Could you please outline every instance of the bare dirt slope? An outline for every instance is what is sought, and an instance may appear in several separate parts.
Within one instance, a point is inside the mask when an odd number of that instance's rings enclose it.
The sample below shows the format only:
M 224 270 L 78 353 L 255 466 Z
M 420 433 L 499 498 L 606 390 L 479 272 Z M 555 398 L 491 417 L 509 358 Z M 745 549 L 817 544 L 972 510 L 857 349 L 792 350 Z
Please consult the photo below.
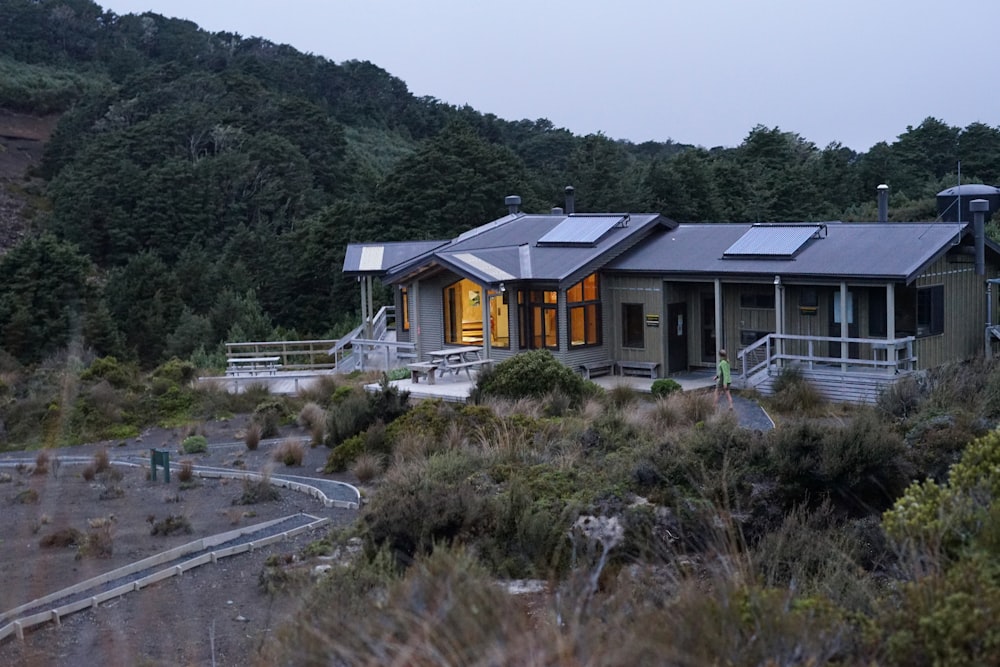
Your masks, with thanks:
M 27 199 L 24 193 L 24 186 L 34 180 L 29 177 L 29 169 L 38 165 L 41 161 L 45 144 L 51 136 L 58 121 L 58 115 L 39 117 L 0 109 L 0 255 L 14 245 L 25 233 L 28 221 L 26 217 L 28 208 Z

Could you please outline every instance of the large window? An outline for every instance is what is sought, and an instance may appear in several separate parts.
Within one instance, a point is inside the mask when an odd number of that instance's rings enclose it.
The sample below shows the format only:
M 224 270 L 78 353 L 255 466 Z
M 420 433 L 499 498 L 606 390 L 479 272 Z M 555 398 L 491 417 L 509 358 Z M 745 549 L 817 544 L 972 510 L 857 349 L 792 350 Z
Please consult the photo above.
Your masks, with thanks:
M 622 306 L 622 341 L 623 347 L 630 348 L 644 348 L 645 331 L 644 326 L 644 309 L 643 304 L 635 303 L 624 303 Z
M 740 294 L 740 304 L 741 308 L 763 309 L 775 309 L 775 297 L 773 291 L 767 292 L 745 292 Z
M 917 288 L 917 336 L 925 336 L 941 334 L 944 332 L 944 314 L 943 310 L 944 298 L 944 285 Z
M 463 279 L 444 288 L 443 294 L 444 308 L 444 336 L 446 344 L 469 345 L 478 345 L 483 343 L 482 301 L 482 291 L 480 286 L 467 279 Z
M 553 290 L 518 290 L 518 297 L 520 334 L 521 348 L 526 349 L 558 349 L 557 304 L 557 292 Z
M 569 321 L 569 335 L 570 347 L 579 347 L 601 345 L 601 306 L 599 298 L 599 285 L 597 273 L 588 276 L 567 291 L 567 301 Z

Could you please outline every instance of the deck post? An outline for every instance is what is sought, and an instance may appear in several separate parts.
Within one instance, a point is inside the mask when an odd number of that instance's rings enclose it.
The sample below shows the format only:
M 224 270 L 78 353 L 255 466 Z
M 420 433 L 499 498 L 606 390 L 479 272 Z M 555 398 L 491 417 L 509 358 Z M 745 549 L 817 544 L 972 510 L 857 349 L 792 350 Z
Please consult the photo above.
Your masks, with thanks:
M 716 336 L 715 349 L 715 357 L 718 361 L 719 352 L 724 346 L 724 332 L 722 324 L 722 296 L 721 279 L 717 278 L 714 281 L 714 289 L 715 329 Z
M 894 284 L 890 282 L 886 286 L 886 331 L 887 340 L 891 341 L 895 341 L 896 337 L 895 324 L 895 295 Z M 890 367 L 887 366 L 887 371 L 891 374 L 898 372 L 898 349 L 894 342 L 891 346 L 887 347 L 887 355 L 891 352 L 894 365 Z
M 849 335 L 848 310 L 848 293 L 846 281 L 842 281 L 840 287 L 840 313 L 841 335 L 840 354 L 842 362 L 842 372 L 847 373 L 848 367 L 849 349 L 847 339 Z

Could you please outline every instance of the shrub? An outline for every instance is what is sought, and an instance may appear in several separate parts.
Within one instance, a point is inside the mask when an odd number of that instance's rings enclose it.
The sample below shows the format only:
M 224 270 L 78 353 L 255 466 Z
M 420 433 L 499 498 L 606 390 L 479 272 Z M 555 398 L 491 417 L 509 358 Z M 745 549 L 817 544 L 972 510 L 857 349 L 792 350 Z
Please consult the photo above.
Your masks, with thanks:
M 96 474 L 96 468 L 94 464 L 88 464 L 82 469 L 81 475 L 85 481 L 91 482 L 95 478 Z
M 48 535 L 42 537 L 39 541 L 39 546 L 43 548 L 64 548 L 70 546 L 78 546 L 84 541 L 84 535 L 78 530 L 70 527 L 60 529 Z
M 251 451 L 255 451 L 258 449 L 261 438 L 262 430 L 260 424 L 252 421 L 248 425 L 245 432 L 245 440 L 246 448 Z
M 13 499 L 14 504 L 36 504 L 40 498 L 37 490 L 28 488 L 21 491 L 16 494 Z
M 78 545 L 78 558 L 86 557 L 109 558 L 113 555 L 113 535 L 114 517 L 104 517 L 88 520 L 89 529 L 83 542 Z
M 193 529 L 189 519 L 185 516 L 181 515 L 171 515 L 161 520 L 153 522 L 150 535 L 156 535 L 167 536 L 178 533 L 185 534 L 193 533 Z
M 135 365 L 119 362 L 113 355 L 94 360 L 88 368 L 80 375 L 80 379 L 85 382 L 97 382 L 104 380 L 117 389 L 125 389 L 135 384 L 140 373 Z
M 285 439 L 275 451 L 273 455 L 274 460 L 283 463 L 287 466 L 301 466 L 305 453 L 303 444 L 295 439 Z
M 380 474 L 382 469 L 381 458 L 375 454 L 366 453 L 358 456 L 350 468 L 351 471 L 362 484 L 366 484 L 374 479 Z
M 109 454 L 105 448 L 101 448 L 94 454 L 94 466 L 95 472 L 100 473 L 108 470 L 111 466 Z
M 207 439 L 201 435 L 193 435 L 186 438 L 182 441 L 182 450 L 184 454 L 204 453 L 208 451 Z
M 298 423 L 305 428 L 309 430 L 312 436 L 312 445 L 315 446 L 322 443 L 325 432 L 326 420 L 326 412 L 321 406 L 314 402 L 307 402 L 300 411 L 298 417 Z
M 35 462 L 34 474 L 39 475 L 44 475 L 48 473 L 50 460 L 50 456 L 48 452 L 43 450 L 37 454 Z
M 379 419 L 364 432 L 346 440 L 341 444 L 333 449 L 328 456 L 324 471 L 328 473 L 345 471 L 351 463 L 364 453 L 379 455 L 388 455 L 391 451 L 391 442 L 387 436 L 387 430 L 383 422 Z
M 551 392 L 558 391 L 569 397 L 574 405 L 579 405 L 587 391 L 584 379 L 568 367 L 559 362 L 548 350 L 532 350 L 527 352 L 520 353 L 497 364 L 492 370 L 482 373 L 478 376 L 474 394 L 477 403 L 488 397 L 495 397 L 515 399 L 527 396 L 542 397 Z
M 288 419 L 288 411 L 283 401 L 279 400 L 270 400 L 259 404 L 254 410 L 251 420 L 260 426 L 262 439 L 271 438 L 277 435 L 279 426 Z
M 775 380 L 773 386 L 773 393 L 767 402 L 778 411 L 784 413 L 797 413 L 812 414 L 823 404 L 824 399 L 817 389 L 803 377 L 800 370 L 793 366 L 786 366 Z
M 195 379 L 197 372 L 196 367 L 192 363 L 185 361 L 181 361 L 175 357 L 156 368 L 152 373 L 152 378 L 161 378 L 175 384 L 186 384 Z
M 246 477 L 243 481 L 243 489 L 241 495 L 237 499 L 233 501 L 233 505 L 247 505 L 265 502 L 275 501 L 280 499 L 280 493 L 277 488 L 270 483 L 270 472 L 266 470 L 258 476 Z
M 610 406 L 620 409 L 632 404 L 639 400 L 638 392 L 631 386 L 620 381 L 605 393 L 605 398 Z
M 664 397 L 681 390 L 681 386 L 676 380 L 669 378 L 661 378 L 654 381 L 651 387 L 651 392 L 654 397 L 659 398 Z
M 192 482 L 194 475 L 193 464 L 191 460 L 182 460 L 177 473 L 177 478 L 182 485 Z
M 342 387 L 346 392 L 342 393 L 338 390 L 341 397 L 333 403 L 327 411 L 326 430 L 326 443 L 328 447 L 333 447 L 354 436 L 366 429 L 370 423 L 372 416 L 370 400 L 363 389 Z

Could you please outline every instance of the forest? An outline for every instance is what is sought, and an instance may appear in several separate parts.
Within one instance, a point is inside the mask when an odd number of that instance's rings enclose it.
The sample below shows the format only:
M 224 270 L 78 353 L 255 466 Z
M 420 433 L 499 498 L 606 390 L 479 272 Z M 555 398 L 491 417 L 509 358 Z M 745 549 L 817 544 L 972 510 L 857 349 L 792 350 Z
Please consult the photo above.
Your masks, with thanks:
M 933 220 L 935 192 L 956 183 L 959 159 L 964 182 L 1000 182 L 1000 128 L 976 123 L 962 129 L 930 117 L 904 128 L 899 136 L 860 153 L 836 143 L 820 148 L 790 129 L 753 126 L 739 146 L 707 148 L 671 141 L 636 144 L 602 135 L 577 136 L 545 119 L 505 120 L 483 111 L 410 94 L 405 83 L 371 62 L 335 62 L 255 37 L 207 32 L 190 22 L 152 14 L 118 16 L 87 0 L 8 0 L 0 9 L 0 109 L 26 114 L 60 114 L 41 161 L 25 175 L 0 182 L 9 194 L 30 203 L 20 210 L 28 231 L 0 260 L 0 347 L 19 364 L 35 364 L 70 344 L 152 367 L 174 356 L 218 365 L 221 342 L 283 338 L 330 337 L 351 329 L 357 318 L 357 290 L 339 274 L 345 244 L 358 241 L 447 238 L 503 214 L 504 195 L 520 194 L 528 211 L 561 205 L 563 186 L 575 185 L 578 211 L 657 211 L 677 221 L 871 220 L 875 217 L 875 186 L 889 183 L 893 220 Z
M 38 449 L 36 463 L 0 478 L 2 503 L 57 450 L 79 444 L 137 445 L 152 424 L 182 437 L 239 415 L 247 417 L 246 449 L 257 450 L 262 434 L 300 428 L 327 457 L 323 475 L 342 475 L 362 486 L 366 501 L 355 522 L 267 565 L 260 586 L 301 603 L 257 656 L 263 664 L 413 664 L 940 665 L 999 664 L 1000 516 L 1000 361 L 950 365 L 898 383 L 872 406 L 829 405 L 794 372 L 782 373 L 773 396 L 742 396 L 761 403 L 777 424 L 769 431 L 744 428 L 702 391 L 643 396 L 623 385 L 603 391 L 540 350 L 519 354 L 480 374 L 469 405 L 411 401 L 382 375 L 329 375 L 315 390 L 273 397 L 261 386 L 232 396 L 192 381 L 202 372 L 222 369 L 226 341 L 336 337 L 358 324 L 358 286 L 340 273 L 346 244 L 371 240 L 444 239 L 505 214 L 504 196 L 519 194 L 527 212 L 562 206 L 565 185 L 575 186 L 577 211 L 658 212 L 680 222 L 874 220 L 878 184 L 889 184 L 891 221 L 934 221 L 936 192 L 962 182 L 1000 184 L 1000 128 L 981 123 L 959 128 L 914 110 L 914 125 L 861 153 L 835 142 L 822 148 L 788 128 L 752 126 L 739 146 L 696 146 L 674 141 L 635 143 L 597 134 L 580 137 L 544 118 L 515 120 L 409 93 L 406 83 L 371 62 L 335 62 L 255 37 L 207 32 L 190 22 L 151 14 L 119 16 L 88 0 L 5 0 L 0 3 L 0 452 Z M 37 120 L 45 145 L 26 170 L 10 166 L 27 141 L 4 129 L 11 119 Z M 342 552 L 353 542 L 360 553 L 319 580 L 295 565 Z M 524 578 L 543 584 L 534 607 L 495 584 Z

